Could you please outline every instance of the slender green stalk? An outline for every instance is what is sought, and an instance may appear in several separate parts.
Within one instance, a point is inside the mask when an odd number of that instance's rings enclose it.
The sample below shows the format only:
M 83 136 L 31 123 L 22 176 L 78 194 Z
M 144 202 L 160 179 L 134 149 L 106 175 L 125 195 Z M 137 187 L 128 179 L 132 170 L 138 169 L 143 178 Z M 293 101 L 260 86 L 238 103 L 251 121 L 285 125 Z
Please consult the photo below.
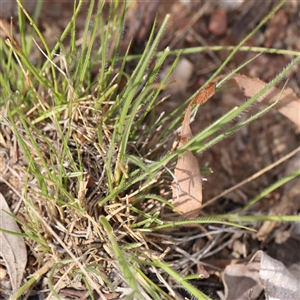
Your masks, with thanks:
M 168 265 L 158 260 L 154 259 L 153 260 L 154 264 L 163 270 L 168 274 L 175 280 L 179 283 L 197 299 L 202 300 L 210 300 L 212 299 L 197 289 L 195 287 L 185 280 L 178 274 Z
M 129 263 L 125 258 L 121 250 L 118 245 L 113 233 L 113 230 L 111 226 L 104 216 L 101 216 L 99 220 L 103 226 L 107 234 L 111 244 L 111 246 L 115 255 L 116 255 L 116 259 L 118 260 L 119 266 L 124 276 L 128 283 L 135 293 L 135 294 L 138 298 L 139 299 L 143 299 L 143 298 L 141 294 L 139 284 L 136 279 L 134 275 L 133 270 Z
M 176 56 L 179 54 L 192 54 L 204 52 L 209 51 L 215 51 L 213 52 L 222 51 L 229 51 L 233 50 L 237 47 L 235 46 L 203 46 L 199 47 L 194 47 L 181 49 L 171 50 L 170 51 L 169 55 L 172 56 Z M 285 49 L 270 48 L 251 46 L 241 46 L 238 51 L 245 52 L 267 53 L 270 54 L 284 55 L 299 56 L 300 54 L 298 51 L 296 51 Z M 128 55 L 126 59 L 127 61 L 131 61 L 140 59 L 141 55 Z M 164 51 L 159 51 L 155 53 L 154 57 L 160 57 L 163 52 Z M 123 61 L 124 57 L 125 56 L 121 56 L 116 59 L 119 61 Z
M 77 7 L 70 21 L 62 33 L 59 40 L 58 41 L 51 52 L 49 56 L 50 59 L 54 57 L 61 45 L 61 43 L 69 33 L 69 32 L 74 25 L 75 20 L 76 20 L 79 13 L 81 9 L 82 3 L 83 5 L 84 0 L 79 0 L 78 3 Z M 41 69 L 41 74 L 43 74 L 47 68 L 49 64 L 49 61 L 46 61 Z
M 19 13 L 20 27 L 22 31 L 22 35 L 23 39 L 25 38 L 25 33 L 26 23 L 25 25 L 24 21 L 23 13 L 24 13 L 30 22 L 31 26 L 33 27 L 35 31 L 38 35 L 44 47 L 49 58 L 51 57 L 50 51 L 48 46 L 44 38 L 44 37 L 38 28 L 33 19 L 26 11 L 20 1 L 21 0 L 17 0 L 17 1 L 19 5 Z M 56 94 L 57 93 L 58 93 L 57 81 L 55 69 L 52 65 L 51 67 L 53 79 L 54 90 Z M 22 47 L 23 53 L 22 57 L 25 58 L 28 63 L 27 56 L 25 40 L 21 40 L 23 45 Z
M 285 215 L 281 216 L 263 215 L 249 215 L 229 214 L 223 214 L 219 215 L 214 215 L 210 217 L 217 218 L 225 218 L 231 222 L 248 223 L 254 223 L 266 221 L 283 222 L 299 222 L 300 220 L 300 216 L 298 215 Z
M 209 218 L 203 218 L 192 220 L 187 220 L 172 222 L 166 222 L 165 224 L 156 226 L 155 227 L 151 227 L 151 229 L 139 229 L 142 231 L 155 231 L 178 226 L 185 226 L 199 224 L 220 224 L 238 228 L 245 229 L 251 231 L 255 231 L 254 229 L 241 225 L 238 224 L 225 221 L 227 219 L 218 219 L 207 217 Z
M 279 187 L 290 181 L 295 178 L 299 176 L 300 176 L 300 169 L 299 169 L 294 172 L 284 177 L 261 192 L 255 197 L 246 204 L 238 213 L 239 214 L 243 212 L 256 203 L 261 199 Z

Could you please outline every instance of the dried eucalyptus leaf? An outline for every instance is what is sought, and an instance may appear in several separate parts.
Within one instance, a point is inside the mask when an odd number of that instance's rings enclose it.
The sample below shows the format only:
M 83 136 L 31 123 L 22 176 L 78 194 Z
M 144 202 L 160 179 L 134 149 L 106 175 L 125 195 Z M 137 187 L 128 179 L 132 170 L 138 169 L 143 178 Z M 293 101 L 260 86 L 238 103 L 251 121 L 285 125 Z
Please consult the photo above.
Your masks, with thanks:
M 25 243 L 23 238 L 15 235 L 5 233 L 0 231 L 0 254 L 3 258 L 5 262 L 11 282 L 14 291 L 20 287 L 27 261 L 27 255 Z M 15 232 L 20 233 L 20 230 L 15 220 L 5 212 L 10 212 L 9 206 L 1 193 L 0 194 L 0 228 L 6 230 Z

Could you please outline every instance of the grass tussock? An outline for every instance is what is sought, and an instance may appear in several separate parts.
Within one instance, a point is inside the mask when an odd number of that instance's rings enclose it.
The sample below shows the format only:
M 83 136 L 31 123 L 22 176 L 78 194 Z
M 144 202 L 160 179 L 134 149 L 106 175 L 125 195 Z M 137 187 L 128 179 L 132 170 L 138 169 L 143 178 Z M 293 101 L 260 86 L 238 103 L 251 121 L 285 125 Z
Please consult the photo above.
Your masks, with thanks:
M 203 232 L 202 236 L 211 236 L 219 234 L 217 244 L 227 245 L 233 230 L 241 234 L 250 228 L 236 223 L 243 220 L 248 224 L 247 216 L 238 215 L 211 216 L 194 220 L 180 219 L 173 210 L 171 190 L 173 172 L 178 155 L 186 151 L 202 152 L 261 115 L 266 111 L 261 111 L 251 118 L 228 129 L 228 124 L 257 100 L 262 94 L 257 94 L 238 108 L 233 110 L 195 136 L 180 149 L 172 148 L 176 131 L 180 127 L 188 99 L 171 114 L 157 113 L 157 107 L 166 99 L 161 97 L 161 92 L 169 83 L 168 79 L 178 63 L 180 52 L 171 52 L 168 48 L 161 52 L 156 52 L 168 21 L 168 15 L 158 29 L 155 23 L 143 53 L 137 57 L 129 56 L 129 45 L 123 57 L 118 57 L 127 7 L 125 2 L 113 0 L 107 13 L 104 2 L 90 1 L 82 37 L 78 40 L 76 28 L 76 18 L 82 6 L 82 0 L 74 4 L 73 16 L 54 48 L 50 49 L 34 21 L 20 5 L 19 10 L 20 40 L 7 32 L 9 39 L 0 42 L 1 70 L 0 74 L 2 110 L 0 127 L 3 139 L 15 151 L 10 153 L 22 167 L 18 170 L 19 184 L 16 191 L 20 202 L 15 212 L 17 221 L 23 230 L 30 253 L 36 263 L 32 268 L 32 276 L 10 299 L 16 299 L 39 282 L 38 276 L 47 275 L 48 300 L 53 296 L 60 300 L 60 293 L 66 286 L 89 292 L 90 299 L 106 299 L 105 294 L 120 299 L 174 299 L 178 289 L 183 289 L 195 299 L 211 299 L 190 282 L 202 273 L 191 276 L 191 269 L 206 253 L 196 257 L 183 250 L 173 251 L 195 239 L 195 228 L 209 224 L 230 225 L 216 228 L 213 232 Z M 159 83 L 157 78 L 165 60 L 171 53 L 174 59 L 167 76 Z M 30 50 L 36 46 L 43 55 L 43 61 L 36 64 L 30 61 Z M 269 84 L 266 90 L 276 84 L 300 59 L 296 59 Z M 223 69 L 234 53 L 241 49 L 248 36 L 237 47 L 207 83 L 215 78 Z M 132 58 L 136 58 L 132 72 L 127 73 L 126 65 Z M 274 12 L 273 10 L 258 27 L 263 25 Z M 28 29 L 25 19 L 32 23 L 32 29 Z M 9 180 L 2 177 L 2 181 L 11 186 Z M 179 229 L 184 227 L 189 229 L 187 234 Z M 254 215 L 249 222 L 258 220 Z M 65 44 L 66 36 L 71 40 Z

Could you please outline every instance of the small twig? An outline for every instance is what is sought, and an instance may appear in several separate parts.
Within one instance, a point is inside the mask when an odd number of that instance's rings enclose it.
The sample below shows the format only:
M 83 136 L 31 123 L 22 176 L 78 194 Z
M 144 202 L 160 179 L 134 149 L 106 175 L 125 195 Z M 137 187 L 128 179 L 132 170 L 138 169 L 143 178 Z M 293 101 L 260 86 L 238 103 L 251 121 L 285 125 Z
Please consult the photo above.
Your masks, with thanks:
M 186 243 L 193 240 L 208 236 L 209 235 L 214 235 L 226 232 L 232 232 L 236 231 L 236 228 L 234 227 L 230 228 L 219 228 L 215 230 L 198 234 L 188 237 L 181 239 L 177 239 L 177 243 L 175 244 L 179 245 L 183 243 Z M 175 240 L 176 242 L 176 239 Z
M 237 189 L 247 183 L 257 178 L 262 175 L 266 172 L 285 161 L 296 154 L 296 153 L 300 151 L 300 147 L 297 148 L 286 155 L 272 164 L 259 171 L 258 172 L 239 183 L 232 187 L 224 191 L 218 195 L 209 200 L 203 204 L 202 203 L 202 208 L 203 208 L 213 203 L 221 197 Z
M 242 234 L 243 233 L 236 233 L 238 234 L 234 234 L 231 239 L 226 242 L 222 244 L 217 248 L 216 248 L 210 252 L 206 251 L 204 252 L 206 253 L 201 253 L 197 258 L 198 260 L 209 257 L 225 248 L 234 241 L 238 239 Z M 209 247 L 209 251 L 211 248 L 213 247 Z

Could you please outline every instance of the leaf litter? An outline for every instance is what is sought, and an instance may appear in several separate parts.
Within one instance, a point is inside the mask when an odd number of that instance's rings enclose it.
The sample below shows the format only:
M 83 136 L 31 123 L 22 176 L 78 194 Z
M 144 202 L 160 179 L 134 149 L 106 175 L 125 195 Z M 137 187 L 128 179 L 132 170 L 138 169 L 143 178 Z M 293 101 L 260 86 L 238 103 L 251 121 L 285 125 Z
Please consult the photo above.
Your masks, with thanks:
M 0 231 L 0 254 L 3 258 L 6 264 L 13 290 L 16 291 L 20 286 L 23 278 L 23 274 L 27 263 L 27 253 L 25 243 L 23 238 L 19 236 L 7 233 Z M 5 230 L 14 232 L 21 233 L 19 228 L 15 220 L 8 214 L 6 212 L 10 212 L 9 207 L 5 199 L 0 192 L 0 228 Z
M 240 264 L 230 265 L 225 268 L 223 275 L 223 281 L 225 288 L 225 295 L 224 299 L 228 300 L 233 299 L 258 299 L 258 298 L 263 290 L 267 299 L 295 299 L 299 298 L 300 289 L 299 282 L 299 275 L 294 272 L 292 268 L 286 268 L 282 262 L 272 258 L 267 254 L 261 250 L 258 250 L 247 265 Z
M 191 151 L 187 151 L 179 156 L 175 170 L 175 179 L 172 184 L 173 198 L 173 204 L 179 211 L 183 215 L 188 218 L 194 218 L 198 217 L 201 209 L 202 201 L 202 180 L 198 160 Z M 193 135 L 190 126 L 190 117 L 192 106 L 195 104 L 203 104 L 213 96 L 216 85 L 215 83 L 210 83 L 205 89 L 195 96 L 188 106 L 185 114 L 181 129 L 179 147 L 181 147 L 193 137 Z
M 275 107 L 280 113 L 288 118 L 300 129 L 300 100 L 292 89 L 288 87 L 283 90 L 282 95 L 280 88 L 272 87 L 257 100 L 265 105 L 269 105 L 275 102 L 281 94 L 280 101 Z M 263 81 L 257 78 L 251 78 L 241 74 L 234 74 L 230 79 L 234 80 L 238 86 L 243 92 L 246 97 L 252 97 L 264 88 L 268 84 Z M 225 76 L 215 78 L 218 79 Z
M 202 180 L 198 160 L 190 150 L 179 155 L 174 174 L 175 178 L 172 183 L 172 194 L 173 204 L 182 215 L 187 218 L 196 218 L 199 216 L 202 204 Z M 300 100 L 291 88 L 287 88 L 282 91 L 275 87 L 271 87 L 268 91 L 258 98 L 258 101 L 266 105 L 270 105 L 280 98 L 280 102 L 276 107 L 279 112 L 288 118 L 300 129 Z M 179 148 L 186 144 L 193 136 L 190 126 L 190 116 L 193 104 L 203 104 L 207 101 L 214 95 L 216 86 L 218 81 L 226 76 L 220 75 L 207 85 L 208 86 L 197 94 L 187 107 L 182 124 L 180 135 Z M 233 74 L 229 80 L 235 81 L 236 85 L 241 89 L 246 97 L 253 97 L 267 85 L 266 83 L 257 78 L 251 78 L 241 74 Z

